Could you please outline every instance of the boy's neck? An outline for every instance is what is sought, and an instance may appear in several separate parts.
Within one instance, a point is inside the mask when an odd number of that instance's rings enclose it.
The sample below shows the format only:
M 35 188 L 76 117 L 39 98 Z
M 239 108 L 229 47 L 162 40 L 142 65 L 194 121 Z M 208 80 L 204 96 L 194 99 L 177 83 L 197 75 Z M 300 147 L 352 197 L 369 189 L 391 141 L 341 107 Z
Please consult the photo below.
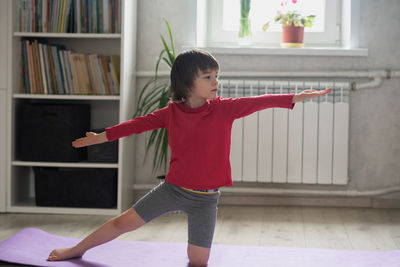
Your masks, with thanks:
M 199 99 L 189 98 L 185 101 L 185 105 L 190 108 L 196 108 L 200 107 L 205 104 L 206 100 L 204 99 Z

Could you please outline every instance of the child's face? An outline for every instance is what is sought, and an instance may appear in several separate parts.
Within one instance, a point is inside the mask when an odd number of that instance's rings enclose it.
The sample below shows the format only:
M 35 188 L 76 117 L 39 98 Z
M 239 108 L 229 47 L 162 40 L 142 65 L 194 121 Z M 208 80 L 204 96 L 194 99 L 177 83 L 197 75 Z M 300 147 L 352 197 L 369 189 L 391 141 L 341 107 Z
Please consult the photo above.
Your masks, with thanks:
M 219 70 L 218 69 L 214 69 L 214 70 L 209 69 L 205 71 L 203 71 L 199 70 L 197 76 L 193 82 L 193 87 L 191 88 L 191 92 L 189 97 L 193 98 L 193 97 L 206 100 L 209 99 L 213 99 L 217 97 L 218 85 L 218 74 Z

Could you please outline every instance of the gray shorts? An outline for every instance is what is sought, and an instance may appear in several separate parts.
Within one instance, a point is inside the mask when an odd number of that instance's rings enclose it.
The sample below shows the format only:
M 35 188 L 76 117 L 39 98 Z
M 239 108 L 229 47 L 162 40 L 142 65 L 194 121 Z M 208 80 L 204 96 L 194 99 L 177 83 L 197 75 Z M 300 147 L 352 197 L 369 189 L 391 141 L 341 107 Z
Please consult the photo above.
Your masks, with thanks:
M 212 243 L 217 215 L 217 206 L 220 193 L 219 191 L 213 194 L 203 194 L 191 192 L 174 185 L 167 182 L 164 182 L 154 188 L 148 193 L 136 202 L 133 206 L 134 209 L 145 222 L 148 222 L 166 213 L 174 211 L 184 211 L 188 216 L 188 243 L 198 246 L 210 248 Z

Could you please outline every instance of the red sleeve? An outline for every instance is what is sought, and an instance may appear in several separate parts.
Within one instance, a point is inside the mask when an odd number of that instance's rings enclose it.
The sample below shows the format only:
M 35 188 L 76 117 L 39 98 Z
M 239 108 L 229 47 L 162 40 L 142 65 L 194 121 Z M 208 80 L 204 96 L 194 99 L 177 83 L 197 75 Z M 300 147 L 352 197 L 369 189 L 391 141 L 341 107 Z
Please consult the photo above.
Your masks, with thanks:
M 269 108 L 284 108 L 293 109 L 295 104 L 296 103 L 292 103 L 294 94 L 268 94 L 264 95 L 249 97 L 232 98 L 220 99 L 225 106 L 226 111 L 229 117 L 234 120 L 251 114 L 258 111 Z
M 168 107 L 160 109 L 146 115 L 132 119 L 114 126 L 106 128 L 106 135 L 109 142 L 113 141 L 122 137 L 125 137 L 134 134 L 138 134 L 143 132 L 160 128 L 166 128 L 166 124 L 168 112 Z

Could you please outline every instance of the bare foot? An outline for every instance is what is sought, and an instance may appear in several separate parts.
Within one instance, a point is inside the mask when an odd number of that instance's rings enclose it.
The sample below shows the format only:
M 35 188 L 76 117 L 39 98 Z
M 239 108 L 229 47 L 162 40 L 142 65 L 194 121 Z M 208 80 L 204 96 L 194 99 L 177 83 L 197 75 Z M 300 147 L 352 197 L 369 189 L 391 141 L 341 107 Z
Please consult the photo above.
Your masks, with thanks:
M 54 249 L 50 254 L 47 260 L 50 261 L 57 261 L 69 259 L 73 258 L 82 257 L 82 256 L 84 253 L 76 251 L 76 249 L 75 247 L 71 247 L 69 248 L 64 248 Z

